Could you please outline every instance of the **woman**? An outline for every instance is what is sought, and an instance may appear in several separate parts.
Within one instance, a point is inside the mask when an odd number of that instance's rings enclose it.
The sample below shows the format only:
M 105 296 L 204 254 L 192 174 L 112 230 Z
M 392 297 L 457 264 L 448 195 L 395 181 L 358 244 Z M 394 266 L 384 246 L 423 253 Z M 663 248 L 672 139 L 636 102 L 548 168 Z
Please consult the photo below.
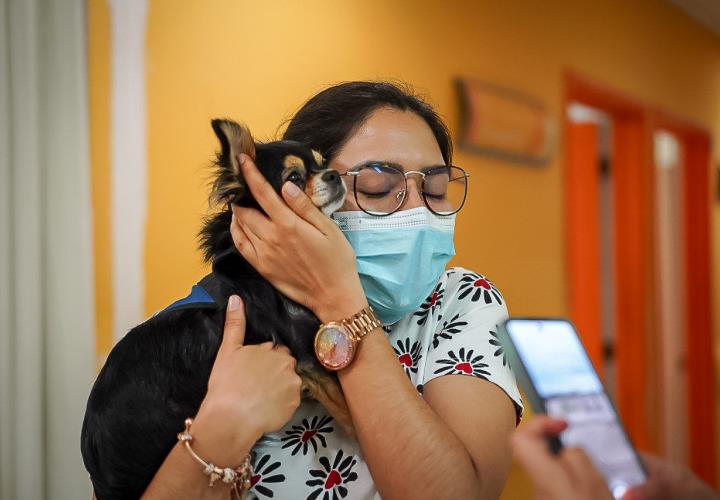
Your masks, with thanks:
M 443 270 L 454 251 L 451 239 L 455 212 L 463 206 L 466 177 L 461 169 L 450 168 L 452 151 L 448 130 L 429 105 L 390 83 L 352 82 L 330 87 L 309 100 L 291 121 L 283 138 L 304 142 L 323 154 L 332 168 L 342 173 L 348 189 L 347 201 L 333 221 L 322 215 L 291 182 L 284 185 L 281 200 L 246 157 L 241 166 L 250 190 L 268 215 L 235 207 L 232 231 L 237 250 L 282 293 L 312 310 L 323 324 L 350 318 L 370 305 L 384 325 L 364 335 L 350 364 L 337 372 L 357 433 L 356 439 L 344 434 L 317 403 L 298 400 L 299 385 L 288 352 L 263 346 L 242 346 L 243 314 L 238 300 L 231 301 L 224 340 L 211 375 L 208 392 L 192 427 L 196 454 L 216 464 L 236 466 L 254 448 L 254 469 L 251 492 L 261 498 L 397 498 L 498 498 L 510 465 L 509 438 L 521 413 L 521 399 L 494 333 L 507 314 L 504 300 L 492 284 L 481 276 L 461 268 Z M 227 487 L 209 488 L 200 467 L 179 444 L 171 452 L 144 495 L 148 498 L 227 498 Z

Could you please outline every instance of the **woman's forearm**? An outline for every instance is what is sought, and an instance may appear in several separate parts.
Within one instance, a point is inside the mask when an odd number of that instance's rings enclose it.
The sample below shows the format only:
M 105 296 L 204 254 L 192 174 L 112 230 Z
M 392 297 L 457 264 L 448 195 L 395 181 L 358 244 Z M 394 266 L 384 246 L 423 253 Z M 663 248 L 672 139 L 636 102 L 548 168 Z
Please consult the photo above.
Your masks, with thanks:
M 209 477 L 203 473 L 202 465 L 193 459 L 183 444 L 177 443 L 172 449 L 155 475 L 142 497 L 145 500 L 167 500 L 183 498 L 205 500 L 227 500 L 230 496 L 230 487 L 220 480 L 216 481 L 214 487 L 209 487 Z M 191 429 L 193 437 L 192 447 L 200 457 L 221 467 L 228 466 L 237 467 L 250 451 L 257 437 L 249 433 L 239 436 L 237 443 L 229 443 L 226 437 L 217 432 L 217 426 L 212 423 L 217 419 L 208 418 L 201 410 L 195 420 Z
M 208 487 L 208 476 L 204 475 L 200 465 L 191 458 L 187 451 L 178 442 L 165 460 L 142 497 L 146 500 L 166 500 L 182 498 L 189 498 L 205 500 L 227 500 L 230 495 L 229 487 L 219 480 L 213 488 Z
M 381 329 L 376 329 L 361 341 L 357 356 L 350 367 L 339 372 L 340 381 L 348 403 L 361 447 L 378 490 L 384 499 L 425 498 L 477 498 L 482 487 L 470 455 L 461 442 L 416 391 L 405 375 Z

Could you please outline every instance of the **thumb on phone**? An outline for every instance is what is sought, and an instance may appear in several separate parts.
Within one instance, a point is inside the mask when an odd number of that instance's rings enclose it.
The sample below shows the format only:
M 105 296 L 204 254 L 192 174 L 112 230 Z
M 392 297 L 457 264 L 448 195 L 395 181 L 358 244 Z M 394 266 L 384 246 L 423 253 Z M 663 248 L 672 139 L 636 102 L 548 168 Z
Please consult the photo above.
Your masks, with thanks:
M 237 295 L 231 295 L 228 301 L 226 312 L 224 331 L 222 343 L 220 347 L 220 352 L 235 350 L 243 345 L 245 336 L 246 322 L 244 307 L 241 298 Z

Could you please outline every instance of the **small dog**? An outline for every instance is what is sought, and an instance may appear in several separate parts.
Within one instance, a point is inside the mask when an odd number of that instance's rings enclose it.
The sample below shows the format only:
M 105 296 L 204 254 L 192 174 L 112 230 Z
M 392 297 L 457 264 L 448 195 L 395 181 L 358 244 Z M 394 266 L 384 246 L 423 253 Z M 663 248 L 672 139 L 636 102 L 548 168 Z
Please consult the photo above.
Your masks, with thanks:
M 205 220 L 200 236 L 206 261 L 213 261 L 213 272 L 195 286 L 190 297 L 177 302 L 131 330 L 112 350 L 90 393 L 82 429 L 81 446 L 84 463 L 90 474 L 96 496 L 100 500 L 115 498 L 139 498 L 176 442 L 176 434 L 183 430 L 184 419 L 196 414 L 205 395 L 210 372 L 222 338 L 227 300 L 232 293 L 242 296 L 246 316 L 245 344 L 257 344 L 269 341 L 287 346 L 297 360 L 297 371 L 303 381 L 303 395 L 317 399 L 346 431 L 352 434 L 352 421 L 336 375 L 321 367 L 314 355 L 313 341 L 320 322 L 311 311 L 283 296 L 236 252 L 229 229 L 232 215 L 229 204 L 260 208 L 247 188 L 240 170 L 239 155 L 244 153 L 253 158 L 262 173 L 278 193 L 285 181 L 296 183 L 327 216 L 342 206 L 347 191 L 338 172 L 327 168 L 321 155 L 300 143 L 288 140 L 256 145 L 247 128 L 229 120 L 212 120 L 212 127 L 222 146 L 216 162 L 216 176 L 210 196 L 211 202 L 226 207 Z

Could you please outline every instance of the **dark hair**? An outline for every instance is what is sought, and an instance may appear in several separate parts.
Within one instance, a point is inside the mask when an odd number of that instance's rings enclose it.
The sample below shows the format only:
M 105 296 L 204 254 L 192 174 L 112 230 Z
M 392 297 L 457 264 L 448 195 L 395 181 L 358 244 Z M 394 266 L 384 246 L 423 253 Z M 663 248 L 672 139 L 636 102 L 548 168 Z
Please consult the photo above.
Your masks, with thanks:
M 450 164 L 452 159 L 452 142 L 448 128 L 432 107 L 426 102 L 412 92 L 408 85 L 385 82 L 354 81 L 341 83 L 330 87 L 318 93 L 306 102 L 290 121 L 282 139 L 299 141 L 308 145 L 322 154 L 327 160 L 331 160 L 338 152 L 353 132 L 378 108 L 387 107 L 414 112 L 427 123 L 436 139 L 446 164 Z

